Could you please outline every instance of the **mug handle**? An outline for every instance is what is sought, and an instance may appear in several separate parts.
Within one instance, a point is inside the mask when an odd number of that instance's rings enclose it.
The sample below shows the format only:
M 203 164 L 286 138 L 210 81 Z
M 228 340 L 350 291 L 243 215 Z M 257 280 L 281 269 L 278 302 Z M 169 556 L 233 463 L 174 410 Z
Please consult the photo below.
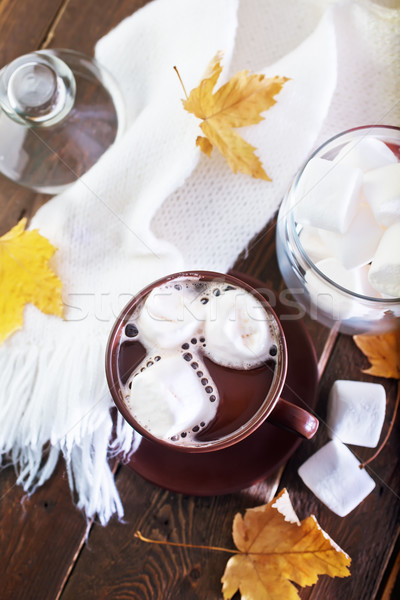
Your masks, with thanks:
M 280 397 L 277 403 L 269 416 L 267 420 L 272 424 L 301 436 L 306 439 L 311 439 L 315 434 L 318 429 L 319 423 L 318 419 L 308 412 L 300 407 L 287 401 Z

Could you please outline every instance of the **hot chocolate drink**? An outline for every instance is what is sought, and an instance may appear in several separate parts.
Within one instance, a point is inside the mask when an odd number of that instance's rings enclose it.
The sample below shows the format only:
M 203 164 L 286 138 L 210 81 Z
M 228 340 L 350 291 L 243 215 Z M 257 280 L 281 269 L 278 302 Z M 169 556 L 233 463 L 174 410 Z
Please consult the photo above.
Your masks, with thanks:
M 262 300 L 240 284 L 209 275 L 196 275 L 184 274 L 155 285 L 139 300 L 127 316 L 121 331 L 116 352 L 121 393 L 126 410 L 143 431 L 159 439 L 177 446 L 198 447 L 223 438 L 244 427 L 263 406 L 278 377 L 282 377 L 281 362 L 285 353 L 284 343 L 276 317 Z

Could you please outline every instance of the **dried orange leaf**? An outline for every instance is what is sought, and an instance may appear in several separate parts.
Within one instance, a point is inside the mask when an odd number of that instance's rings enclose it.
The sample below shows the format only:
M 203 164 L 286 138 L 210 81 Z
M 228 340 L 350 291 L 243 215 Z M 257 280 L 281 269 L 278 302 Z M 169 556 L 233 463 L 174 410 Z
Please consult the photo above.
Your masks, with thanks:
M 400 379 L 400 330 L 399 330 L 376 336 L 364 335 L 366 334 L 353 336 L 354 341 L 359 348 L 368 359 L 372 366 L 362 372 L 375 376 L 390 378 Z
M 349 568 L 351 559 L 321 528 L 313 515 L 299 523 L 292 507 L 287 491 L 283 490 L 276 498 L 266 505 L 247 510 L 244 516 L 236 514 L 233 524 L 233 538 L 239 552 L 229 559 L 222 579 L 224 599 L 230 599 L 239 590 L 245 600 L 262 600 L 269 598 L 276 600 L 297 600 L 299 596 L 293 582 L 301 586 L 313 585 L 317 580 L 319 575 L 326 574 L 332 577 L 346 577 L 350 575 Z
M 0 283 L 1 287 L 0 300 L 0 343 L 23 326 L 23 307 L 28 303 L 32 303 L 44 313 L 63 316 L 63 307 L 61 295 L 62 283 L 49 267 L 48 262 L 56 250 L 48 240 L 39 234 L 37 230 L 25 231 L 26 219 L 22 219 L 14 228 L 0 238 Z
M 200 146 L 201 150 L 209 156 L 215 145 L 227 161 L 234 173 L 238 171 L 265 180 L 271 180 L 264 170 L 260 160 L 254 153 L 255 149 L 232 129 L 259 123 L 264 117 L 260 115 L 276 103 L 275 97 L 281 90 L 283 85 L 288 79 L 284 77 L 267 78 L 263 75 L 257 74 L 251 74 L 247 71 L 240 72 L 235 75 L 214 93 L 214 89 L 222 70 L 220 62 L 220 53 L 210 63 L 207 75 L 197 88 L 193 89 L 187 99 L 183 101 L 184 108 L 203 121 L 200 125 L 205 137 L 198 138 L 196 143 Z

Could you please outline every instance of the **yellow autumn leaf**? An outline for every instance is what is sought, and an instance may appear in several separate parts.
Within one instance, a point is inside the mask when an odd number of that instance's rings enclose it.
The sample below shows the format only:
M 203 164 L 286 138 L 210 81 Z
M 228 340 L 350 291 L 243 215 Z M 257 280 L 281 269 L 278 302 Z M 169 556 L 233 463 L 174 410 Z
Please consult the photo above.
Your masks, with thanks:
M 205 137 L 201 136 L 197 138 L 196 143 L 204 153 L 210 156 L 213 146 L 217 148 L 225 158 L 234 173 L 238 171 L 265 180 L 270 180 L 263 167 L 260 160 L 254 153 L 256 149 L 235 132 L 234 128 L 256 124 L 265 118 L 260 114 L 275 104 L 275 97 L 281 90 L 283 85 L 288 79 L 284 77 L 267 78 L 261 74 L 251 74 L 247 71 L 240 72 L 235 75 L 214 93 L 214 89 L 222 70 L 219 53 L 211 63 L 207 74 L 198 87 L 192 90 L 187 99 L 183 101 L 183 105 L 186 110 L 203 121 L 200 125 Z
M 229 559 L 222 579 L 224 600 L 230 599 L 239 590 L 245 600 L 298 600 L 299 596 L 293 582 L 301 586 L 308 586 L 314 584 L 320 575 L 325 574 L 334 577 L 345 577 L 351 575 L 348 569 L 351 559 L 321 528 L 313 515 L 300 522 L 296 517 L 286 490 L 282 490 L 280 494 L 268 504 L 247 510 L 244 516 L 236 514 L 233 524 L 233 539 L 239 552 Z
M 391 378 L 400 379 L 400 330 L 399 330 L 380 335 L 373 336 L 364 334 L 353 336 L 354 341 L 359 348 L 368 359 L 372 366 L 363 372 L 370 375 Z
M 56 250 L 47 239 L 40 235 L 37 230 L 25 231 L 26 219 L 22 219 L 14 228 L 0 238 L 0 344 L 23 326 L 23 308 L 28 303 L 32 303 L 44 313 L 63 317 L 63 307 L 61 293 L 62 283 L 50 268 L 48 262 Z

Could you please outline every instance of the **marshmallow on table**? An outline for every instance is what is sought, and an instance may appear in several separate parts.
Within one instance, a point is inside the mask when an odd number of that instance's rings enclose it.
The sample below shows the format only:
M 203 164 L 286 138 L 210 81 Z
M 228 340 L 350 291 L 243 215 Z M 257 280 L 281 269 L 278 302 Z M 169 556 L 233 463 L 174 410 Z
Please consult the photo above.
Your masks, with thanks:
M 385 415 L 386 401 L 386 395 L 384 387 L 380 384 L 347 380 L 337 380 L 333 385 L 329 395 L 327 425 L 329 429 L 330 437 L 339 439 L 343 443 L 369 447 L 376 447 L 379 441 Z
M 312 158 L 305 169 L 299 182 L 297 193 L 299 200 L 294 208 L 294 217 L 296 221 L 304 225 L 308 225 L 342 233 L 346 231 L 356 214 L 358 205 L 363 176 L 361 169 L 351 167 L 320 158 Z
M 332 440 L 310 457 L 298 470 L 299 474 L 303 481 L 310 489 L 328 508 L 341 517 L 345 516 L 363 501 L 375 487 L 375 483 L 365 470 L 359 468 L 360 463 L 349 449 L 343 444 L 336 440 Z
M 389 226 L 400 220 L 400 162 L 397 162 L 372 171 L 365 174 L 363 184 L 363 194 L 370 205 L 375 217 L 379 223 L 385 226 Z
M 375 289 L 382 293 L 396 298 L 400 297 L 400 221 L 387 228 L 380 241 L 369 271 L 369 282 Z
M 326 246 L 330 251 L 332 255 L 338 259 L 346 269 L 352 269 L 369 263 L 373 258 L 379 242 L 383 233 L 383 228 L 376 222 L 369 206 L 364 202 L 360 207 L 346 232 L 344 234 L 328 231 L 320 231 L 320 234 Z
M 304 225 L 299 235 L 300 242 L 307 256 L 315 263 L 331 256 L 331 253 L 323 241 L 320 235 L 320 229 L 310 226 Z
M 353 167 L 358 167 L 364 172 L 383 167 L 389 164 L 397 162 L 397 157 L 384 142 L 376 138 L 370 136 L 366 133 L 365 137 L 356 139 L 350 142 L 343 147 L 333 161 L 335 163 L 339 163 Z

